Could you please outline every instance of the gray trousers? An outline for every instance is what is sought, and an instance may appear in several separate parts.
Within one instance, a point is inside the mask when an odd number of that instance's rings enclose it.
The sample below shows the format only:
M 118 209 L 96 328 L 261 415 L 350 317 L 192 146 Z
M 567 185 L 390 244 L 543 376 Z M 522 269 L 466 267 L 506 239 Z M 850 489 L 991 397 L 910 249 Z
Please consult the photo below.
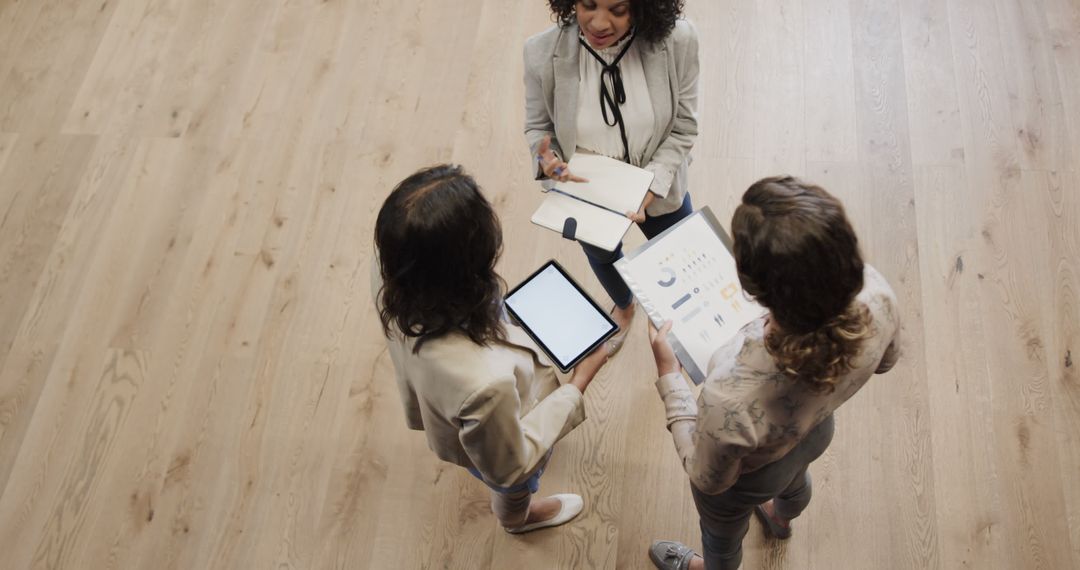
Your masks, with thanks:
M 749 523 L 754 507 L 773 499 L 777 515 L 786 519 L 796 518 L 809 504 L 812 492 L 810 477 L 807 471 L 809 464 L 823 454 L 832 440 L 834 429 L 834 422 L 831 414 L 817 426 L 798 444 L 782 458 L 755 471 L 743 474 L 731 488 L 718 495 L 703 494 L 691 485 L 692 492 L 700 518 L 705 563 L 707 570 L 734 570 L 740 567 L 742 555 L 742 541 L 749 528 Z

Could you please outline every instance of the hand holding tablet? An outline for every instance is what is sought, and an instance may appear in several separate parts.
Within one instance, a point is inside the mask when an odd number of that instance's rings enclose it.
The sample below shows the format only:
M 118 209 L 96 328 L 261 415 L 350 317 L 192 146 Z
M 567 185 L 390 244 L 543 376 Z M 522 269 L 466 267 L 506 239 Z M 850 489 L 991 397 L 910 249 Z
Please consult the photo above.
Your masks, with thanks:
M 588 356 L 605 341 L 619 331 L 617 324 L 584 291 L 557 262 L 550 260 L 507 294 L 505 304 L 510 314 L 549 357 L 562 372 L 567 372 Z

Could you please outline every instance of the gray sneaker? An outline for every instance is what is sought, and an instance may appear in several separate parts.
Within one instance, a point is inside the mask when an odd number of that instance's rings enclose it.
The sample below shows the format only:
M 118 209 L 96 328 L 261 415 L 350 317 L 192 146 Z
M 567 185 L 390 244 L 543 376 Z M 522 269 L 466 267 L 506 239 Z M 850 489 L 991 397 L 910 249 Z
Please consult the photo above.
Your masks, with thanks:
M 692 549 L 678 542 L 670 541 L 655 541 L 649 549 L 650 558 L 656 567 L 662 570 L 688 570 L 691 561 L 696 554 Z

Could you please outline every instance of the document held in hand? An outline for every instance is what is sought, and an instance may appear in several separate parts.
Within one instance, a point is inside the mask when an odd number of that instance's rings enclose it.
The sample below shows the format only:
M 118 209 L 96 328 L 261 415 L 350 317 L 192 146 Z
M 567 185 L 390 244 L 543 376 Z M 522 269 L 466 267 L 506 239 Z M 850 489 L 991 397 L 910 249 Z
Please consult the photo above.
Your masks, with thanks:
M 599 155 L 576 153 L 569 162 L 569 169 L 574 175 L 587 179 L 584 183 L 567 182 L 561 183 L 547 191 L 547 195 L 530 220 L 534 223 L 562 234 L 568 238 L 588 243 L 608 251 L 614 251 L 633 222 L 626 216 L 626 212 L 638 211 L 653 180 L 653 172 L 613 159 Z M 575 220 L 570 225 L 570 236 L 566 233 L 568 219 Z
M 680 362 L 695 383 L 701 383 L 706 376 L 709 362 L 714 353 L 737 334 L 742 327 L 765 314 L 766 310 L 743 294 L 732 252 L 732 241 L 706 206 L 654 238 L 615 263 L 615 267 L 658 329 L 666 321 L 672 321 L 672 328 L 668 338 Z

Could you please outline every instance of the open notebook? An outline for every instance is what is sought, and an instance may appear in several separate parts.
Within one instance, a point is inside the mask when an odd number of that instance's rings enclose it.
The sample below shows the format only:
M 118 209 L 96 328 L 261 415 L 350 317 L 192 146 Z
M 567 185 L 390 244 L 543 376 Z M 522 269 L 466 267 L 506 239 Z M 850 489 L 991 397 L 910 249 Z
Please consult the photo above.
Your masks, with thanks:
M 624 213 L 638 211 L 653 180 L 653 173 L 617 160 L 598 155 L 576 153 L 569 162 L 570 172 L 589 181 L 584 183 L 563 182 L 547 191 L 547 196 L 530 219 L 533 223 L 563 234 L 566 238 L 582 241 L 609 251 L 614 251 L 623 238 L 632 222 Z M 565 232 L 567 219 L 575 220 L 569 235 Z

